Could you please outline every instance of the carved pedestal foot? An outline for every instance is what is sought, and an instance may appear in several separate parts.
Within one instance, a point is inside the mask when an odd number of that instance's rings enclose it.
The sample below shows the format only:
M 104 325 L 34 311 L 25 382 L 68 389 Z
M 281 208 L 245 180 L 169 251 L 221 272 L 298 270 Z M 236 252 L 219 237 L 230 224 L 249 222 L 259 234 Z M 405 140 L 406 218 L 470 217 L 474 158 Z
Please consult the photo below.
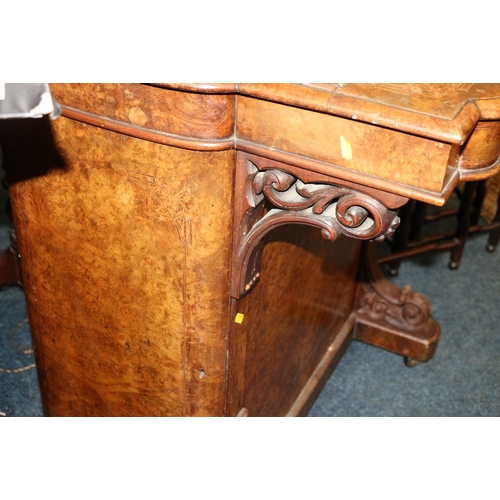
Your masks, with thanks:
M 412 360 L 412 364 L 416 362 L 425 361 L 431 358 L 435 351 L 440 332 L 439 324 L 431 316 L 431 306 L 429 302 L 423 295 L 413 292 L 408 285 L 401 289 L 385 278 L 376 261 L 374 243 L 366 243 L 361 265 L 356 306 L 356 323 L 353 338 L 383 348 Z

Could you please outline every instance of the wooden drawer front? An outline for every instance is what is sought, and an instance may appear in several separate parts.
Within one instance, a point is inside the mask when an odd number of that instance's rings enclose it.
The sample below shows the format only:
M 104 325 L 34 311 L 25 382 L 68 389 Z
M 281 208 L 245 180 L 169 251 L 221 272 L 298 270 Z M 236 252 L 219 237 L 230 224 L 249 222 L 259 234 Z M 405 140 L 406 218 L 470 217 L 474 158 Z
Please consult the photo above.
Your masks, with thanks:
M 247 141 L 267 147 L 269 151 L 278 150 L 330 163 L 346 169 L 437 193 L 442 191 L 450 158 L 451 145 L 419 137 L 356 121 L 260 100 L 238 96 L 237 132 L 238 140 Z

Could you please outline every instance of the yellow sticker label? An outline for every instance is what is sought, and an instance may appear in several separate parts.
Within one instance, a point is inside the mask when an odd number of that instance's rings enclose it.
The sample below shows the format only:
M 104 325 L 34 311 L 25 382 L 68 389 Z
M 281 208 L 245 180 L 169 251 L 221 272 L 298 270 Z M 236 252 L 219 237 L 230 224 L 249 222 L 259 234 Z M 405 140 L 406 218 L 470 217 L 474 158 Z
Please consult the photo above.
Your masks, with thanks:
M 343 158 L 347 160 L 352 160 L 352 147 L 350 143 L 343 137 L 345 136 L 340 136 L 340 142 L 342 159 Z
M 244 314 L 240 313 L 237 313 L 235 319 L 235 323 L 240 324 L 242 324 L 244 318 Z

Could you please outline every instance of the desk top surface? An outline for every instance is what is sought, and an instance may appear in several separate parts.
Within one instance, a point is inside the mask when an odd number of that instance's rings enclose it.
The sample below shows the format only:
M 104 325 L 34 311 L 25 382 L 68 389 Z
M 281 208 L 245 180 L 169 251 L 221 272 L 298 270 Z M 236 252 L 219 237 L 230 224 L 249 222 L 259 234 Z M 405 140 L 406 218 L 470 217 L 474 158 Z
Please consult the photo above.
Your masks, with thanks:
M 165 87 L 198 92 L 215 93 L 233 93 L 245 95 L 357 120 L 457 144 L 463 144 L 479 120 L 500 120 L 500 84 L 444 83 L 419 84 L 405 83 L 341 83 L 253 84 L 156 84 Z

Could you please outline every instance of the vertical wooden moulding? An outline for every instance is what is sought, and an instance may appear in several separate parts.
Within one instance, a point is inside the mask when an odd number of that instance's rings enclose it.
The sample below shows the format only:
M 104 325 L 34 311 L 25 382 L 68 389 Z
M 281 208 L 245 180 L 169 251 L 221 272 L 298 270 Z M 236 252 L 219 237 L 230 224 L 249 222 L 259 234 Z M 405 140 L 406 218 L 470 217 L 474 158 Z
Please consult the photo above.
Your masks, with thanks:
M 232 238 L 232 207 L 235 154 L 233 150 L 221 153 L 197 153 L 207 160 L 199 163 L 197 174 L 190 173 L 190 182 L 197 192 L 197 197 L 192 206 L 193 217 L 190 222 L 192 245 L 187 247 L 186 262 L 186 292 L 185 296 L 186 326 L 186 395 L 185 414 L 193 416 L 222 416 L 227 414 L 227 385 L 228 381 L 227 364 L 229 333 L 230 302 L 229 297 L 230 271 L 229 267 Z

